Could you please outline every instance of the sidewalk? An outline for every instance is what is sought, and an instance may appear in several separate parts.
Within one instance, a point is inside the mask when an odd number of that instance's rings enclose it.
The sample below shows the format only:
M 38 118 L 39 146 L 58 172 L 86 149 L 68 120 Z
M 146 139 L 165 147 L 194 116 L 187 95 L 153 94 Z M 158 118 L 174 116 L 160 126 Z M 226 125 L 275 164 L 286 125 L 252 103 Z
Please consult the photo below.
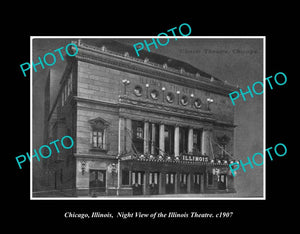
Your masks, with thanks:
M 101 199 L 101 198 L 105 199 L 109 198 L 114 199 L 132 199 L 130 200 L 138 199 L 136 200 L 143 199 L 151 199 L 155 200 L 160 198 L 165 199 L 169 198 L 172 199 L 195 199 L 199 198 L 199 199 L 203 198 L 207 199 L 211 198 L 214 199 L 221 198 L 219 199 L 227 198 L 231 199 L 238 198 L 260 198 L 258 197 L 252 197 L 242 192 L 232 193 L 211 193 L 189 194 L 171 194 L 149 195 L 145 195 L 123 196 L 99 196 L 95 197 L 89 196 L 82 196 L 78 197 L 73 194 L 71 193 L 73 192 L 65 192 L 57 190 L 51 190 L 53 191 L 49 191 L 39 192 L 33 193 L 33 197 L 44 197 L 69 198 L 67 197 L 74 199 L 78 198 L 78 199 L 82 198 L 84 199 L 88 198 L 95 199 Z

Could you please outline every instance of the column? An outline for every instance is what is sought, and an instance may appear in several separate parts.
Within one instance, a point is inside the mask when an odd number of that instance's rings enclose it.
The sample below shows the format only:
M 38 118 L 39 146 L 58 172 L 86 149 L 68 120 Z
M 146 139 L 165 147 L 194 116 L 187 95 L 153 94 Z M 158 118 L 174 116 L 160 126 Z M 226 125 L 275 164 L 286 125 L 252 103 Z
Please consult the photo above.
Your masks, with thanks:
M 191 193 L 191 182 L 192 176 L 190 172 L 188 175 L 187 173 L 187 193 Z
M 202 136 L 202 154 L 205 155 L 210 156 L 210 133 L 209 129 L 203 129 Z
M 118 140 L 118 154 L 120 155 L 124 153 L 125 147 L 125 119 L 121 117 L 119 117 L 119 123 Z
M 180 193 L 180 188 L 179 175 L 180 174 L 176 173 L 174 175 L 174 188 L 175 186 L 174 192 L 175 194 Z
M 175 156 L 179 156 L 179 126 L 177 125 L 175 126 L 174 137 L 174 154 Z
M 121 163 L 120 165 L 121 160 L 119 159 L 118 158 L 118 162 L 117 166 L 118 164 L 117 170 L 118 168 L 117 177 L 118 178 L 117 185 L 117 189 L 116 193 L 118 197 L 120 194 L 121 182 L 122 178 L 123 174 L 122 176 Z
M 148 154 L 149 152 L 149 123 L 150 122 L 146 121 L 144 123 L 144 154 Z
M 147 171 L 145 171 L 143 180 L 144 180 L 143 183 L 144 181 L 143 186 L 143 195 L 148 195 L 150 194 L 149 187 L 149 172 Z
M 129 185 L 132 186 L 132 172 L 133 171 L 129 170 Z
M 204 193 L 204 188 L 205 190 L 204 185 L 204 174 L 200 174 L 200 193 Z
M 164 172 L 160 172 L 159 175 L 159 194 L 165 194 L 165 174 Z
M 159 148 L 160 150 L 159 155 L 162 155 L 165 150 L 164 133 L 165 129 L 164 128 L 164 124 L 161 123 L 159 126 Z
M 132 123 L 131 119 L 126 119 L 126 127 L 125 131 L 126 139 L 125 139 L 126 141 L 125 146 L 126 144 L 125 148 L 126 146 L 126 151 L 127 153 L 132 152 L 132 138 L 131 140 L 132 136 Z
M 151 133 L 152 131 L 151 140 L 152 140 L 151 143 L 151 154 L 155 154 L 155 144 L 156 146 L 155 142 L 155 138 L 156 132 L 155 124 L 153 122 L 151 125 L 152 130 Z
M 188 153 L 192 153 L 193 151 L 193 128 L 190 127 L 188 131 Z

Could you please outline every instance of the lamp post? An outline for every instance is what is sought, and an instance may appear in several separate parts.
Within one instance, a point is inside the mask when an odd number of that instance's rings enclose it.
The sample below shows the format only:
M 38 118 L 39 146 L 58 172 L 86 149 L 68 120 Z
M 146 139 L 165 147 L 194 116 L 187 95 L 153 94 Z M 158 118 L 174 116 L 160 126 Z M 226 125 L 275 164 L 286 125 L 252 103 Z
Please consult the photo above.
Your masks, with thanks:
M 116 170 L 118 174 L 117 189 L 117 196 L 119 196 L 121 181 L 121 167 L 120 160 L 121 162 L 120 157 L 119 155 L 117 158 L 118 162 Z
M 122 82 L 124 86 L 124 95 L 126 95 L 126 86 L 130 84 L 130 81 L 126 79 L 123 79 Z
M 148 94 L 149 84 L 147 83 L 145 84 L 146 88 L 146 97 L 148 100 Z
M 162 91 L 163 93 L 162 97 L 162 101 L 163 103 L 165 98 L 164 97 L 164 93 L 166 89 L 165 87 L 162 87 Z
M 209 111 L 210 109 L 209 105 L 212 103 L 213 103 L 213 99 L 209 98 L 207 98 L 208 108 Z
M 190 94 L 191 100 L 191 107 L 193 107 L 193 102 L 194 94 L 192 94 L 194 93 Z
M 180 91 L 176 91 L 178 103 L 179 106 L 179 102 L 180 100 L 179 99 Z

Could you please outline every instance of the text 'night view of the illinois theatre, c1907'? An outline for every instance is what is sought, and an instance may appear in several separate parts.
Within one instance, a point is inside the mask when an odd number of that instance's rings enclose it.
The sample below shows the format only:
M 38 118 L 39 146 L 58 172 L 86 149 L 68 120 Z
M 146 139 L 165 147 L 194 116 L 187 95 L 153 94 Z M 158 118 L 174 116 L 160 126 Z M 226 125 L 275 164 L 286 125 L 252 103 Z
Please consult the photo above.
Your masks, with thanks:
M 227 166 L 232 162 L 234 135 L 234 109 L 227 95 L 237 88 L 194 67 L 190 64 L 161 55 L 142 50 L 137 58 L 132 46 L 110 39 L 81 39 L 71 42 L 78 46 L 78 53 L 73 57 L 66 57 L 67 65 L 59 81 L 57 95 L 50 101 L 52 83 L 50 70 L 46 83 L 45 96 L 44 140 L 45 144 L 67 135 L 74 139 L 74 145 L 72 149 L 53 156 L 41 162 L 44 173 L 41 182 L 42 186 L 55 190 L 65 191 L 65 196 L 85 197 L 90 196 L 125 196 L 169 194 L 191 194 L 214 193 L 235 193 L 234 178 Z M 74 51 L 74 46 L 69 48 Z

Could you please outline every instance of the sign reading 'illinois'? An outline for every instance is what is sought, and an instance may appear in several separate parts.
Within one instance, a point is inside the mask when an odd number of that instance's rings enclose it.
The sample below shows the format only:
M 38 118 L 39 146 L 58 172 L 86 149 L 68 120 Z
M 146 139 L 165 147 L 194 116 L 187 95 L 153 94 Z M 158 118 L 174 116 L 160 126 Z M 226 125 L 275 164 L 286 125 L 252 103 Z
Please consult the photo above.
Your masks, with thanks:
M 188 155 L 184 155 L 180 158 L 184 161 L 188 161 L 201 162 L 208 162 L 208 157 L 206 156 L 202 156 Z

